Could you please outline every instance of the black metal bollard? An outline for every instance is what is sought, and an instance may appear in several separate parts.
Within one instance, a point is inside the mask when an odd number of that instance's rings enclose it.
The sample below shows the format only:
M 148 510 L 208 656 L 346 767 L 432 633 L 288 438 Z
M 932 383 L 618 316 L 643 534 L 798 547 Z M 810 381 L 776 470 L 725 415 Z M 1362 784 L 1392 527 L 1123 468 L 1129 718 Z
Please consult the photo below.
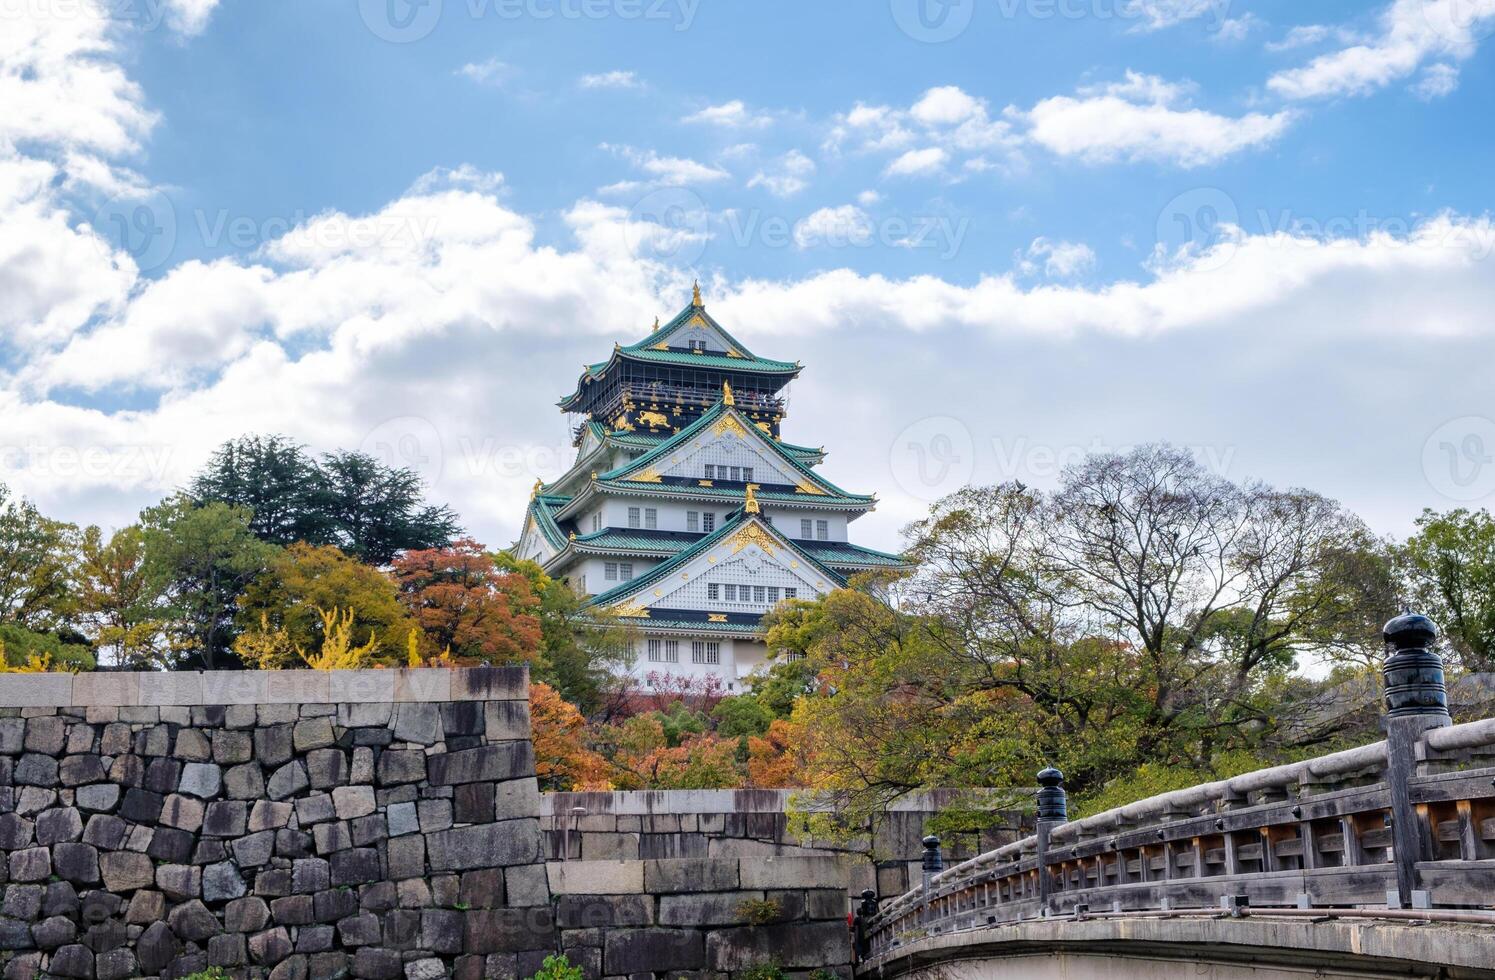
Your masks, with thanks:
M 1040 903 L 1045 914 L 1049 914 L 1052 889 L 1052 880 L 1046 863 L 1049 835 L 1054 826 L 1067 822 L 1067 796 L 1064 786 L 1064 774 L 1056 768 L 1051 766 L 1039 772 L 1037 777 L 1040 787 L 1037 797 L 1036 852 Z

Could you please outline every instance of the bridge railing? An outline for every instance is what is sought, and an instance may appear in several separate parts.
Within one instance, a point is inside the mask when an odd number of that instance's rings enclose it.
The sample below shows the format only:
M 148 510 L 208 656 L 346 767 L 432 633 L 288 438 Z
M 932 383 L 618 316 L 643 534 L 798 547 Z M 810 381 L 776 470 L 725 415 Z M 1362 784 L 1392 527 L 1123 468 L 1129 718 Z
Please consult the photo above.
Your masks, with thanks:
M 1444 702 L 1441 662 L 1426 647 L 1436 635 L 1427 619 L 1408 616 L 1388 623 L 1387 638 L 1397 649 L 1387 663 L 1387 739 L 1374 744 L 1160 795 L 1067 823 L 1061 773 L 1051 769 L 1040 774 L 1038 834 L 940 871 L 937 839 L 929 838 L 926 884 L 889 903 L 866 925 L 870 956 L 875 957 L 924 937 L 1039 917 L 1207 909 L 1495 908 L 1495 718 L 1453 727 Z

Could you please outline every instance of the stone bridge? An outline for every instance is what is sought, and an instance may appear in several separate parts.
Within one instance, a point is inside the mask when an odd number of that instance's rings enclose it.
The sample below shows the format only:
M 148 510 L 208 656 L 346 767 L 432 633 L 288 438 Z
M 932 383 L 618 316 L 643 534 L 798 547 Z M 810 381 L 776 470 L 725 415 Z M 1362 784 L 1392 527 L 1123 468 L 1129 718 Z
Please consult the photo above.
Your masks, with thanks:
M 1162 795 L 1068 823 L 1062 774 L 1051 768 L 1039 774 L 1037 833 L 945 869 L 937 838 L 927 838 L 921 885 L 877 910 L 875 896 L 864 895 L 858 922 L 859 974 L 866 977 L 1015 978 L 1170 978 L 1407 977 L 1495 977 L 1495 718 L 1454 726 L 1447 712 L 1442 665 L 1430 648 L 1437 632 L 1426 618 L 1408 615 L 1388 623 L 1385 637 L 1395 650 L 1385 664 L 1386 739 L 1376 744 Z

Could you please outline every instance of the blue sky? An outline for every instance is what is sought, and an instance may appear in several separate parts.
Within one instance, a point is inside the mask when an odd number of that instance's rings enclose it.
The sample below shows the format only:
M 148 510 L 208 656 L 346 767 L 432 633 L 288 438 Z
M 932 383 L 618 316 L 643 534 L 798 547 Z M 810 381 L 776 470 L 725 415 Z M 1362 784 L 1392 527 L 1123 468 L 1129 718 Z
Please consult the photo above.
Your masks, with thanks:
M 1386 533 L 1404 533 L 1421 508 L 1487 504 L 1495 489 L 1495 407 L 1489 405 L 1495 254 L 1489 174 L 1495 170 L 1495 0 L 1284 3 L 1231 0 L 883 0 L 817 4 L 708 0 L 16 0 L 0 4 L 0 295 L 0 478 L 66 518 L 115 526 L 184 480 L 220 440 L 249 431 L 283 431 L 316 448 L 361 447 L 418 467 L 490 545 L 511 541 L 529 485 L 566 465 L 566 420 L 551 408 L 582 364 L 679 309 L 699 275 L 712 311 L 759 353 L 809 365 L 793 391 L 787 438 L 830 447 L 833 480 L 884 497 L 860 536 L 888 548 L 930 499 L 968 479 L 1048 481 L 1081 452 L 1163 440 L 1195 447 L 1220 473 L 1331 493 Z

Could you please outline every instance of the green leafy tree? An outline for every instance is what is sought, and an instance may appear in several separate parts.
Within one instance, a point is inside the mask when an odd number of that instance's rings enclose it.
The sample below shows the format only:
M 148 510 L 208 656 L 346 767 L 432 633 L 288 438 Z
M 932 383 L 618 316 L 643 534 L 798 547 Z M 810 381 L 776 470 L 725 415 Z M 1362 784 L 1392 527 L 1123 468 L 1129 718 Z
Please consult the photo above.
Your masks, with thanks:
M 242 437 L 225 443 L 217 450 L 191 484 L 190 493 L 197 500 L 221 502 L 251 511 L 250 528 L 258 538 L 284 547 L 297 542 L 328 543 L 331 529 L 319 499 L 323 482 L 316 464 L 301 445 L 281 435 Z
M 92 670 L 96 665 L 94 654 L 86 643 L 74 642 L 75 637 L 64 638 L 55 634 L 34 632 L 11 623 L 0 623 L 0 648 L 7 663 L 12 667 L 25 665 L 35 658 L 47 663 L 50 670 Z
M 163 581 L 151 573 L 147 563 L 146 531 L 138 525 L 130 525 L 107 537 L 96 525 L 82 532 L 75 574 L 77 615 L 94 637 L 96 647 L 110 665 L 139 670 L 158 668 L 172 663 L 170 625 L 163 617 Z
M 1472 671 L 1495 670 L 1495 523 L 1488 511 L 1458 509 L 1441 514 L 1428 510 L 1416 521 L 1417 531 L 1397 552 L 1416 608 L 1438 621 L 1462 668 Z
M 12 498 L 9 489 L 0 483 L 0 623 L 10 623 L 36 632 L 49 632 L 63 627 L 72 615 L 71 565 L 77 538 L 77 529 L 72 525 L 44 517 L 30 501 Z
M 717 735 L 730 738 L 761 735 L 767 732 L 775 716 L 753 694 L 724 698 L 711 712 Z
M 346 452 L 325 455 L 321 461 L 317 506 L 330 527 L 330 542 L 363 562 L 379 565 L 388 564 L 399 551 L 446 547 L 461 530 L 455 514 L 449 507 L 423 504 L 423 481 L 411 470 L 390 468 L 373 457 L 362 453 Z
M 234 624 L 238 594 L 269 567 L 280 549 L 257 538 L 250 529 L 251 513 L 246 509 L 215 502 L 199 505 L 186 495 L 177 495 L 142 513 L 141 525 L 144 537 L 146 574 L 150 590 L 159 595 L 163 618 L 171 624 L 178 666 L 219 670 L 239 663 L 231 648 L 238 631 Z

